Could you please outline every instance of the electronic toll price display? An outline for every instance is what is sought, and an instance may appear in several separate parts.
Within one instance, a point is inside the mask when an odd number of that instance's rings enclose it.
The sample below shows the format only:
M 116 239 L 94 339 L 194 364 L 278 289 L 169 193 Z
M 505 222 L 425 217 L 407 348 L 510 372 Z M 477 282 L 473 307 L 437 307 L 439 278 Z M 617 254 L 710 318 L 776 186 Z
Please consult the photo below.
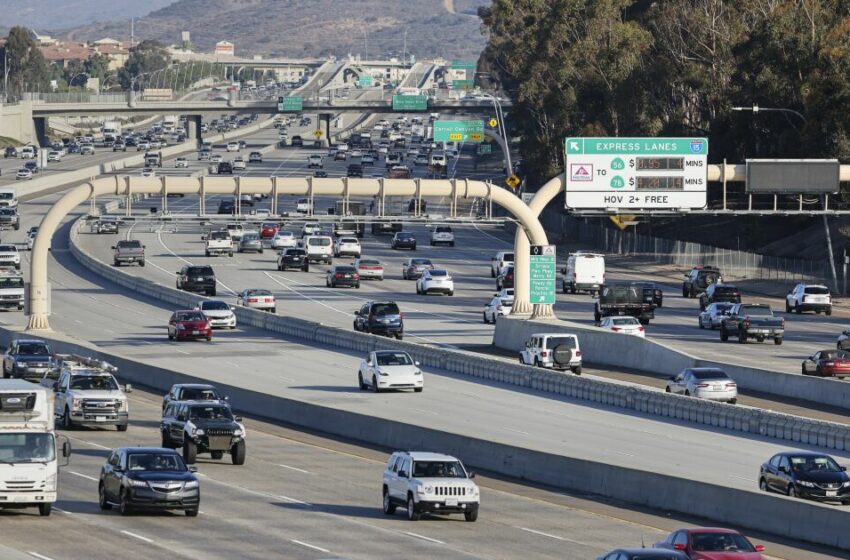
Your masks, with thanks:
M 706 138 L 567 138 L 565 142 L 566 184 L 566 209 L 587 210 L 624 210 L 634 211 L 660 209 L 693 209 L 704 208 L 706 204 L 708 143 Z

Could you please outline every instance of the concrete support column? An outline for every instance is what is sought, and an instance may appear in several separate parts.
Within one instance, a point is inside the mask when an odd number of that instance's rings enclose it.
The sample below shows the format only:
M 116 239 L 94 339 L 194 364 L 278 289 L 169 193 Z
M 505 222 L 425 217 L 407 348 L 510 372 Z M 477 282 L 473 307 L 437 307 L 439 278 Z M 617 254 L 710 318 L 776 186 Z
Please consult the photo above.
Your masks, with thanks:
M 50 143 L 47 134 L 47 117 L 33 117 L 35 132 L 39 147 L 43 148 L 49 146 Z
M 187 138 L 196 140 L 196 143 L 199 149 L 203 142 L 201 127 L 202 119 L 201 115 L 189 115 L 187 118 Z

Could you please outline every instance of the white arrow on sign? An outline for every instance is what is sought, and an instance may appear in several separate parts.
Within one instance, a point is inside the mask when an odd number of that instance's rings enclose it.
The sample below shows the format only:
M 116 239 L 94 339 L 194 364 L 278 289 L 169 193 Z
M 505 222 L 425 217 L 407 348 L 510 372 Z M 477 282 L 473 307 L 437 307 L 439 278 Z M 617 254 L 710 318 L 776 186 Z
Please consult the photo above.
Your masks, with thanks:
M 579 146 L 577 142 L 573 141 L 571 141 L 570 144 L 570 149 L 573 150 L 579 150 Z

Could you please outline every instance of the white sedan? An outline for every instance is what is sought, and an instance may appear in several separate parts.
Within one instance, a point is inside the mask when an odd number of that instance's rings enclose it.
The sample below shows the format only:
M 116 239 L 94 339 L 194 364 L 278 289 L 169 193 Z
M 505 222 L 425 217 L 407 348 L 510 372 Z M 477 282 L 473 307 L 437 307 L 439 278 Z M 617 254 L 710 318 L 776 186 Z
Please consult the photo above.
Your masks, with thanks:
M 496 296 L 492 298 L 485 307 L 483 313 L 483 321 L 486 323 L 490 323 L 495 324 L 497 315 L 505 316 L 510 314 L 514 302 L 514 298 L 512 295 L 508 297 L 502 297 Z
M 31 180 L 32 178 L 32 173 L 29 169 L 25 168 L 22 168 L 17 171 L 16 176 L 16 180 L 20 180 L 22 179 L 27 180 Z
M 209 321 L 212 328 L 226 328 L 233 329 L 237 326 L 237 321 L 232 307 L 223 301 L 217 300 L 201 300 L 195 308 L 195 309 L 203 312 Z
M 641 337 L 645 337 L 645 329 L 640 323 L 637 318 L 629 316 L 610 316 L 602 318 L 599 325 L 602 328 L 614 332 L 637 336 Z
M 234 141 L 233 142 L 229 142 L 226 146 L 226 151 L 229 152 L 238 152 L 240 149 L 239 143 Z
M 384 279 L 384 267 L 382 263 L 375 259 L 368 259 L 360 258 L 355 260 L 352 264 L 357 270 L 360 275 L 361 279 L 373 279 L 381 281 Z
M 679 394 L 709 400 L 724 401 L 734 405 L 737 401 L 737 385 L 721 368 L 698 368 L 685 369 L 677 375 L 670 378 L 667 383 L 666 392 Z
M 232 165 L 232 169 L 235 170 L 246 170 L 247 166 L 246 167 L 246 163 L 243 158 L 239 157 L 238 157 L 233 160 Z
M 221 163 L 223 160 L 223 156 L 220 154 L 214 154 L 210 156 L 210 162 L 213 163 Z
M 272 248 L 277 249 L 297 247 L 297 239 L 292 231 L 284 231 L 278 230 L 272 239 L 271 244 Z
M 413 361 L 408 353 L 401 351 L 375 351 L 369 353 L 368 357 L 361 362 L 358 373 L 358 382 L 360 390 L 370 389 L 376 393 L 384 390 L 401 389 L 412 389 L 416 392 L 421 392 L 423 388 L 423 375 L 418 362 Z
M 334 249 L 334 257 L 349 256 L 360 257 L 361 253 L 361 246 L 359 240 L 355 237 L 341 237 L 336 240 L 336 243 Z
M 272 313 L 276 313 L 276 301 L 275 297 L 269 290 L 263 289 L 244 289 L 238 296 L 237 301 L 238 305 L 250 308 L 269 311 Z
M 178 157 L 175 161 L 175 168 L 188 168 L 189 164 L 187 158 L 183 157 Z
M 432 292 L 444 293 L 453 297 L 454 289 L 454 285 L 453 280 L 448 271 L 444 269 L 426 269 L 416 283 L 416 290 L 418 295 L 427 295 Z
M 155 171 L 151 168 L 143 168 L 141 172 L 141 176 L 144 177 L 155 177 L 156 175 Z

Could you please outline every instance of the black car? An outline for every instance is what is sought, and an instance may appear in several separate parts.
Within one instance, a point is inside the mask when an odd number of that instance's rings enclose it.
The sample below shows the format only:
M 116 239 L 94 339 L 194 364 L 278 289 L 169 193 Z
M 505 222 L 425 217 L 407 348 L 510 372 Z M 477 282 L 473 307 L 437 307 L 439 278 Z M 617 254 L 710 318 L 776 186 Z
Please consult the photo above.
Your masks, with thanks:
M 391 249 L 405 249 L 416 250 L 416 236 L 411 232 L 400 231 L 394 234 L 391 244 Z
M 236 209 L 235 200 L 233 199 L 224 199 L 219 202 L 219 206 L 217 212 L 219 215 L 224 214 L 234 214 Z
M 699 295 L 699 299 L 700 309 L 703 310 L 712 303 L 741 303 L 741 291 L 734 285 L 716 283 L 708 286 L 705 292 Z
M 134 509 L 183 510 L 187 516 L 194 517 L 198 515 L 200 503 L 199 481 L 194 474 L 195 469 L 187 466 L 181 456 L 172 449 L 136 447 L 113 449 L 106 463 L 102 466 L 98 484 L 100 510 L 108 510 L 115 506 L 122 515 L 129 515 Z
M 277 267 L 279 271 L 283 271 L 289 268 L 299 269 L 305 272 L 309 272 L 309 262 L 306 251 L 301 248 L 284 248 L 278 256 Z
M 355 311 L 355 316 L 353 324 L 354 330 L 374 334 L 379 334 L 394 337 L 400 340 L 403 338 L 403 316 L 398 306 L 395 302 L 369 302 L 363 305 L 359 310 Z
M 290 143 L 292 147 L 299 146 L 299 147 L 303 146 L 303 140 L 301 136 L 299 135 L 294 135 L 291 140 Z
M 7 146 L 5 149 L 4 154 L 4 158 L 17 158 L 18 154 L 17 149 L 13 146 Z
M 33 161 L 29 161 L 25 162 L 23 167 L 30 170 L 33 174 L 35 174 L 39 172 L 39 170 L 37 162 Z
M 224 174 L 233 175 L 233 170 L 231 162 L 219 162 L 217 169 L 217 174 L 221 175 Z
M 59 368 L 52 350 L 46 341 L 35 339 L 16 339 L 11 342 L 3 358 L 3 378 L 11 377 L 34 381 L 42 380 L 44 374 Z
M 682 293 L 683 297 L 695 298 L 699 294 L 705 291 L 711 284 L 722 283 L 722 276 L 718 268 L 711 266 L 696 266 L 686 274 L 682 286 Z
M 245 431 L 240 417 L 234 417 L 228 404 L 217 401 L 175 401 L 167 404 L 162 414 L 161 424 L 162 446 L 168 448 L 182 448 L 183 459 L 190 464 L 195 464 L 197 453 L 210 453 L 213 459 L 221 459 L 225 453 L 230 453 L 233 465 L 243 465 L 246 457 Z
M 350 265 L 338 265 L 328 269 L 326 276 L 326 286 L 335 288 L 342 286 L 360 288 L 360 276 L 356 268 Z
M 129 136 L 131 137 L 127 137 L 125 141 L 124 140 L 125 147 L 136 147 L 138 142 L 137 141 L 135 137 Z
M 361 164 L 350 164 L 347 168 L 347 177 L 354 178 L 363 178 L 363 169 Z
M 850 480 L 845 467 L 841 466 L 831 457 L 822 453 L 802 451 L 789 451 L 774 455 L 769 461 L 761 465 L 759 476 L 759 488 L 766 492 L 776 492 L 790 496 L 823 501 L 840 502 L 844 505 L 850 504 Z
M 313 176 L 317 178 L 327 178 L 328 176 L 327 172 L 322 170 L 315 170 Z
M 209 296 L 216 296 L 216 278 L 213 269 L 209 266 L 185 265 L 177 273 L 176 285 L 177 289 L 193 292 L 202 292 Z
M 643 289 L 644 302 L 652 304 L 659 308 L 663 306 L 663 292 L 660 286 L 653 282 L 633 282 L 632 284 L 635 286 Z
M 228 397 L 222 395 L 218 389 L 213 385 L 192 383 L 183 383 L 181 384 L 174 384 L 163 399 L 162 409 L 164 410 L 167 404 L 176 401 L 198 400 L 209 401 L 218 401 L 223 403 L 228 401 Z
M 596 560 L 688 560 L 688 558 L 683 552 L 676 550 L 668 550 L 656 548 L 621 548 L 607 553 L 601 556 Z

